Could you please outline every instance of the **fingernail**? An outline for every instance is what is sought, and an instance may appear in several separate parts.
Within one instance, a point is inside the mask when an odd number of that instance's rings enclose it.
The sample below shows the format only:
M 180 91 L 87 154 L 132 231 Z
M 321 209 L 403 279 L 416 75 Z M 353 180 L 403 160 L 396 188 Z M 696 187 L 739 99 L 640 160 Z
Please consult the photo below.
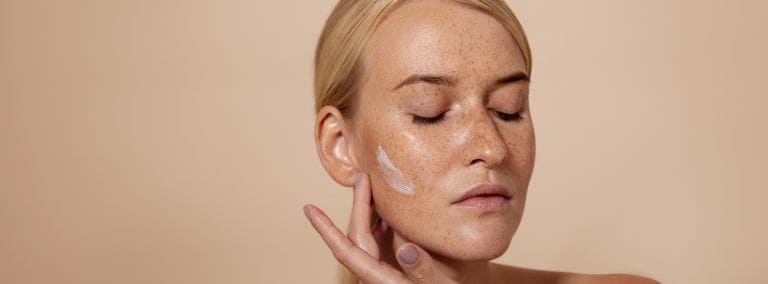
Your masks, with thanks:
M 362 178 L 362 174 L 360 173 L 359 172 L 356 176 L 355 182 L 354 184 L 354 188 L 358 188 Z
M 413 246 L 411 245 L 407 245 L 406 247 L 402 249 L 398 255 L 398 256 L 403 263 L 408 265 L 412 265 L 416 263 L 419 257 L 419 253 L 417 249 Z
M 310 219 L 309 212 L 309 210 L 307 206 L 304 206 L 303 209 L 305 215 L 307 219 Z

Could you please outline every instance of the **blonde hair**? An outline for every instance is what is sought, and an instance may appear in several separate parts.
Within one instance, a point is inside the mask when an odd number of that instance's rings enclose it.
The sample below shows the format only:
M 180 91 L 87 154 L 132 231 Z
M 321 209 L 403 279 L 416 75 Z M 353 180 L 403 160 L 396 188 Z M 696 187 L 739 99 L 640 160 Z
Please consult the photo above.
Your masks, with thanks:
M 315 58 L 314 88 L 315 96 L 315 112 L 327 104 L 337 107 L 345 117 L 354 117 L 354 102 L 357 92 L 358 79 L 361 70 L 361 55 L 369 38 L 377 26 L 384 18 L 398 7 L 411 0 L 340 0 L 335 7 L 327 21 L 318 42 Z M 503 0 L 454 0 L 480 10 L 496 18 L 510 33 L 522 52 L 528 74 L 530 77 L 532 63 L 530 47 L 522 27 L 514 14 Z M 357 283 L 357 278 L 348 271 L 345 267 L 341 266 L 339 270 L 339 279 L 341 283 Z
M 354 100 L 356 96 L 361 66 L 361 55 L 369 38 L 377 26 L 384 18 L 398 7 L 411 0 L 340 0 L 337 4 L 326 22 L 316 48 L 314 78 L 315 112 L 327 104 L 337 107 L 346 117 L 354 117 Z M 532 63 L 530 47 L 522 27 L 514 14 L 503 0 L 454 0 L 478 9 L 494 17 L 506 27 L 521 50 L 525 61 L 527 73 L 530 77 Z

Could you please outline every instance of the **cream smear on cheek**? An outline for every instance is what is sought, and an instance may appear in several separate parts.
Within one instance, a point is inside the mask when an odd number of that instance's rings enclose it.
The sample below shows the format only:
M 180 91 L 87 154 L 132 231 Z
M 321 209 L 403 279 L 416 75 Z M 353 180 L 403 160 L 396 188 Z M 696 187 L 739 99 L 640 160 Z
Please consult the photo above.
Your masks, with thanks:
M 402 173 L 392 162 L 389 158 L 386 153 L 381 146 L 378 146 L 376 154 L 378 163 L 378 167 L 382 174 L 386 183 L 393 189 L 398 192 L 403 194 L 410 195 L 415 195 L 414 189 L 411 183 L 406 180 Z

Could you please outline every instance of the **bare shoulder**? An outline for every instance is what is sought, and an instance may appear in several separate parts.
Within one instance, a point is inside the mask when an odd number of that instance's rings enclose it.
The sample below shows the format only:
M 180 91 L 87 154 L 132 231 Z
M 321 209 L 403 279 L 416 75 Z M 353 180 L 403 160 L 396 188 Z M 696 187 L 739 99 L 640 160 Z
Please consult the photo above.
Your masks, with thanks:
M 599 284 L 616 284 L 620 283 L 635 284 L 659 284 L 661 283 L 650 278 L 628 274 L 602 274 L 598 275 L 592 274 L 563 273 L 560 278 L 559 284 L 586 284 L 590 283 Z
M 499 283 L 507 283 L 508 281 L 524 283 L 559 284 L 621 284 L 625 283 L 630 284 L 659 284 L 659 282 L 650 278 L 628 274 L 585 274 L 553 271 L 541 270 L 518 267 L 505 265 L 497 265 L 497 269 L 499 269 L 501 277 Z

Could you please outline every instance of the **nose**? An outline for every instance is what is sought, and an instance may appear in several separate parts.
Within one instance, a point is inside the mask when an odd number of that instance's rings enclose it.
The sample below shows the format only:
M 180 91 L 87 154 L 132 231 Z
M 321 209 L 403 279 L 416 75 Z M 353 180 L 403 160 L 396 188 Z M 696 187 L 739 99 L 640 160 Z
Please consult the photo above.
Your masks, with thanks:
M 465 162 L 466 166 L 471 166 L 477 164 L 481 164 L 487 168 L 495 168 L 502 164 L 507 158 L 508 154 L 508 148 L 491 114 L 487 111 L 483 111 L 473 116 L 469 119 L 470 123 L 466 124 L 463 135 L 463 143 L 462 152 L 464 156 L 462 160 Z

